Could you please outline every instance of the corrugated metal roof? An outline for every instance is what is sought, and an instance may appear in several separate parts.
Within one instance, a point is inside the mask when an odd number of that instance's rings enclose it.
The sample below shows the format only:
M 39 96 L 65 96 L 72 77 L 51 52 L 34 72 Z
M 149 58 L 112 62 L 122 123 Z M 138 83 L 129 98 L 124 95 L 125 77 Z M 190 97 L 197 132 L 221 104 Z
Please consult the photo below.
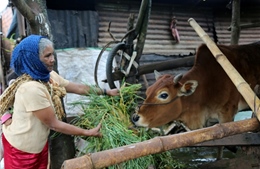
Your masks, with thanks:
M 202 43 L 202 41 L 187 21 L 189 18 L 193 17 L 209 35 L 212 39 L 214 35 L 213 22 L 213 15 L 210 8 L 190 8 L 186 6 L 180 6 L 160 4 L 152 4 L 152 9 L 148 27 L 147 37 L 146 39 L 143 53 L 146 54 L 173 55 L 187 55 L 191 53 L 195 53 L 197 46 Z M 133 3 L 122 2 L 117 4 L 106 2 L 108 3 L 103 2 L 102 4 L 97 4 L 97 8 L 99 15 L 99 31 L 98 46 L 102 47 L 110 41 L 112 41 L 112 39 L 107 31 L 109 22 L 112 22 L 110 30 L 115 37 L 119 40 L 124 36 L 127 31 L 127 24 L 129 15 L 132 13 L 138 16 L 138 11 L 141 3 L 131 2 Z M 171 19 L 174 16 L 178 19 L 177 28 L 179 32 L 181 41 L 178 45 L 171 35 L 170 25 Z
M 55 48 L 60 49 L 64 48 L 83 47 L 97 47 L 98 29 L 98 15 L 96 11 L 87 11 L 65 10 L 54 10 L 48 9 L 48 15 L 54 39 L 55 47 Z

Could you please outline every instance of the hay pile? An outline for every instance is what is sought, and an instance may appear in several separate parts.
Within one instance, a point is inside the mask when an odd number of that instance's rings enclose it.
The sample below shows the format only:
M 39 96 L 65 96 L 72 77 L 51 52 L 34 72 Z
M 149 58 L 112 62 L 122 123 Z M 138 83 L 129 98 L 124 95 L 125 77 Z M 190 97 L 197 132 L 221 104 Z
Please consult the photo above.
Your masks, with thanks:
M 84 153 L 91 153 L 105 150 L 123 146 L 144 141 L 152 138 L 158 135 L 151 131 L 147 131 L 143 128 L 139 128 L 134 130 L 129 128 L 133 125 L 130 121 L 130 113 L 134 111 L 134 110 L 137 105 L 137 99 L 143 99 L 139 97 L 137 93 L 142 86 L 139 84 L 130 85 L 125 83 L 120 89 L 120 96 L 116 96 L 112 97 L 108 96 L 100 96 L 92 92 L 89 98 L 89 103 L 79 101 L 74 103 L 74 105 L 80 105 L 84 113 L 84 114 L 73 121 L 74 125 L 84 128 L 92 128 L 97 126 L 101 121 L 102 125 L 101 131 L 104 137 L 100 138 L 90 137 L 80 137 L 88 143 Z M 125 169 L 142 169 L 147 168 L 152 165 L 158 168 L 182 168 L 183 165 L 174 160 L 170 152 L 166 152 L 158 154 L 151 155 L 128 161 L 121 164 L 116 165 L 108 167 L 111 169 L 116 169 L 120 168 Z M 85 154 L 79 154 L 80 156 Z

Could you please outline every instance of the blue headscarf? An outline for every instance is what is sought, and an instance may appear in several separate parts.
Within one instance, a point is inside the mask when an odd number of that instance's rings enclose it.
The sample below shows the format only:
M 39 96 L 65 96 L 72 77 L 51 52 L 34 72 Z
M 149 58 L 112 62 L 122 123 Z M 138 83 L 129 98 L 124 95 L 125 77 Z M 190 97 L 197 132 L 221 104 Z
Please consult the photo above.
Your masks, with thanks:
M 44 64 L 41 62 L 39 54 L 39 43 L 41 38 L 47 38 L 42 36 L 36 35 L 30 35 L 21 41 L 14 49 L 12 53 L 12 56 L 10 66 L 14 69 L 15 73 L 19 76 L 23 74 L 28 74 L 35 80 L 40 80 L 45 82 L 49 81 L 50 75 L 50 73 Z

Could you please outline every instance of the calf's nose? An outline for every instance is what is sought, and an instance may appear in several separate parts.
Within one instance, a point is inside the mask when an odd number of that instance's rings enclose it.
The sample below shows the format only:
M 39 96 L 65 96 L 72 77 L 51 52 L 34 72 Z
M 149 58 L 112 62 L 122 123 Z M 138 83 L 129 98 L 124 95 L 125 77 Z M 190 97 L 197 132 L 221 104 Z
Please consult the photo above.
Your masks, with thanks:
M 133 121 L 131 122 L 137 122 L 139 119 L 139 117 L 135 112 L 132 116 L 131 120 Z

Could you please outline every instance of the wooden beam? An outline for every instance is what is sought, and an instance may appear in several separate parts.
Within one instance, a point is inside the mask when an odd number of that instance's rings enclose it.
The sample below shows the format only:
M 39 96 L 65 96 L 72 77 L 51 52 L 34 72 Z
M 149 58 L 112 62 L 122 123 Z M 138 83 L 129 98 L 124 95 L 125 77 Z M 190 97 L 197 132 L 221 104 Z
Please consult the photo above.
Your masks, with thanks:
M 169 60 L 164 61 L 160 62 L 154 63 L 143 65 L 141 65 L 138 69 L 138 75 L 147 74 L 147 73 L 151 73 L 155 70 L 160 71 L 166 70 L 170 70 L 175 68 L 184 67 L 190 67 L 194 65 L 195 56 L 189 56 L 187 57 L 181 58 Z
M 241 24 L 240 26 L 240 30 L 251 28 L 260 27 L 260 22 L 257 22 L 255 23 Z M 229 26 L 227 30 L 230 31 L 231 31 L 231 25 L 230 28 Z
M 195 56 L 187 56 L 187 57 L 175 59 L 173 59 L 165 61 L 152 63 L 144 65 L 139 66 L 137 71 L 137 75 L 141 76 L 141 75 L 149 73 L 153 73 L 154 70 L 160 71 L 169 70 L 176 68 L 183 67 L 189 67 L 193 66 L 195 60 Z M 119 70 L 118 70 L 113 73 L 114 78 L 115 82 L 117 80 L 121 80 L 124 78 L 124 74 Z M 107 79 L 101 80 L 106 83 L 107 81 Z M 128 75 L 131 76 L 135 76 L 132 74 Z

